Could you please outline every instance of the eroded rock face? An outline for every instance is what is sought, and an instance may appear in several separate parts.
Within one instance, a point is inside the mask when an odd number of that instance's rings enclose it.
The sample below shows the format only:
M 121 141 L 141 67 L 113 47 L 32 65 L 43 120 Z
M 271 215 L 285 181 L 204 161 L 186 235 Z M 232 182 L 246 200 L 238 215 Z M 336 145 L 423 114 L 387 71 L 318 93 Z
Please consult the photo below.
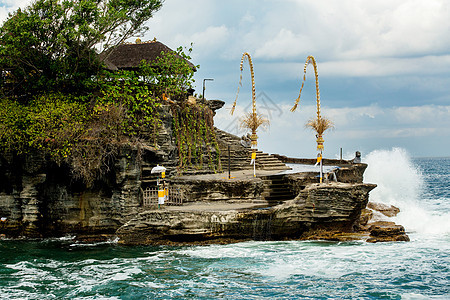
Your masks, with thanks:
M 366 208 L 362 210 L 361 213 L 358 223 L 359 226 L 366 226 L 371 219 L 372 219 L 373 215 L 373 214 L 372 210 Z
M 176 186 L 183 190 L 186 202 L 213 201 L 243 202 L 256 200 L 261 198 L 261 194 L 264 189 L 264 185 L 262 181 L 257 178 L 249 180 L 235 180 L 231 181 L 211 179 L 209 180 L 200 180 L 193 176 L 187 177 L 187 176 L 181 179 L 176 178 L 171 180 L 171 184 Z
M 361 163 L 357 163 L 359 164 L 354 164 L 342 166 L 337 172 L 337 175 L 339 182 L 352 183 L 362 183 L 363 181 L 363 176 L 364 172 L 367 167 L 367 164 Z
M 136 214 L 140 204 L 140 170 L 137 158 L 137 150 L 125 146 L 120 149 L 113 170 L 102 180 L 97 181 L 92 187 L 87 187 L 80 181 L 75 180 L 71 175 L 70 169 L 65 165 L 58 166 L 47 160 L 40 154 L 28 155 L 24 161 L 19 156 L 9 161 L 2 160 L 2 170 L 10 180 L 3 182 L 0 191 L 0 216 L 7 219 L 0 224 L 0 233 L 10 236 L 42 237 L 63 235 L 67 233 L 92 232 L 113 232 L 128 219 Z
M 299 223 L 309 223 L 332 228 L 341 226 L 343 230 L 352 231 L 352 227 L 359 218 L 361 211 L 367 204 L 369 192 L 377 186 L 374 184 L 365 184 L 331 183 L 329 184 L 312 184 L 305 187 L 299 194 L 295 200 L 289 201 L 280 205 L 275 208 L 275 226 L 279 227 L 281 232 L 288 230 L 294 233 Z
M 167 241 L 176 242 L 199 242 L 210 241 L 215 243 L 221 240 L 226 239 L 242 240 L 253 239 L 256 235 L 254 226 L 258 218 L 261 218 L 257 212 L 253 211 L 238 211 L 234 210 L 226 211 L 178 211 L 154 210 L 140 213 L 137 217 L 126 224 L 117 231 L 121 243 L 126 244 L 161 244 Z
M 126 222 L 137 214 L 142 205 L 141 180 L 142 164 L 166 164 L 170 166 L 176 166 L 178 162 L 176 154 L 176 144 L 172 132 L 172 114 L 171 109 L 168 105 L 160 107 L 161 124 L 156 141 L 150 137 L 154 131 L 142 132 L 143 135 L 148 134 L 148 144 L 138 145 L 124 144 L 119 146 L 118 152 L 114 159 L 108 167 L 109 171 L 89 187 L 72 175 L 70 167 L 63 164 L 58 166 L 39 152 L 31 152 L 21 156 L 9 154 L 0 157 L 0 218 L 6 218 L 0 225 L 0 234 L 15 237 L 19 236 L 34 237 L 59 236 L 67 233 L 76 234 L 94 234 L 113 233 Z
M 369 202 L 366 208 L 362 212 L 359 220 L 357 223 L 357 228 L 360 233 L 364 233 L 369 235 L 366 241 L 373 243 L 379 242 L 406 241 L 410 240 L 405 231 L 405 229 L 402 225 L 398 225 L 388 219 L 395 216 L 401 211 L 397 207 L 382 203 Z
M 366 206 L 369 191 L 376 186 L 372 184 L 356 184 L 335 183 L 331 184 L 318 184 L 310 185 L 299 194 L 295 200 L 287 201 L 282 204 L 264 209 L 218 210 L 166 210 L 155 210 L 143 212 L 120 228 L 117 233 L 122 243 L 129 244 L 141 243 L 156 244 L 166 241 L 182 241 L 201 242 L 208 241 L 217 242 L 221 240 L 272 239 L 298 238 L 307 239 L 310 235 L 309 231 L 319 228 L 326 230 L 331 230 L 335 229 L 352 231 L 352 227 L 358 218 L 362 207 Z

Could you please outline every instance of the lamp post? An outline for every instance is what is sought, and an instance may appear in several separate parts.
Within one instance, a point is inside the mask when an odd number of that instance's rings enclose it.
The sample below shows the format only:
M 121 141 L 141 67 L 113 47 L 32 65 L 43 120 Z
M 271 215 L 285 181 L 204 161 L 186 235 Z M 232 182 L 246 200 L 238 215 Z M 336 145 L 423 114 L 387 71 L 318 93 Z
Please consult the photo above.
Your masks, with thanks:
M 203 79 L 203 88 L 202 99 L 205 99 L 205 81 L 214 81 L 214 79 L 210 78 L 205 78 L 207 79 Z

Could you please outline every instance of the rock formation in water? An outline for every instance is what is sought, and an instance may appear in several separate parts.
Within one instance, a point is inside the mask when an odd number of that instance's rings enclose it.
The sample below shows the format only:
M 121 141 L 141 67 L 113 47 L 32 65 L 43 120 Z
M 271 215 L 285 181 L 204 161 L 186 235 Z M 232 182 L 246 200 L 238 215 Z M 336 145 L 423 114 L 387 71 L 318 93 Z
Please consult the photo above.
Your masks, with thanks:
M 372 243 L 394 241 L 409 241 L 409 238 L 405 231 L 405 229 L 402 225 L 398 225 L 388 219 L 394 217 L 401 211 L 397 207 L 383 203 L 369 202 L 366 209 L 363 210 L 364 214 L 366 217 L 360 220 L 359 224 L 360 226 L 359 230 L 362 232 L 369 232 L 370 236 L 366 241 Z M 374 218 L 374 212 L 382 215 L 380 217 Z

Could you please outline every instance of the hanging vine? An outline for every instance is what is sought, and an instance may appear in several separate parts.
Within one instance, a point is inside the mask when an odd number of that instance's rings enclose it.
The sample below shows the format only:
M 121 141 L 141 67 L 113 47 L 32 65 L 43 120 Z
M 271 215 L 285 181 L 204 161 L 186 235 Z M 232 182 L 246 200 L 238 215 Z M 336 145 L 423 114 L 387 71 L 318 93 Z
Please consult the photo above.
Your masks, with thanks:
M 213 119 L 213 112 L 209 107 L 199 104 L 191 106 L 187 105 L 183 107 L 176 106 L 172 106 L 173 122 L 173 130 L 176 140 L 178 150 L 179 162 L 179 173 L 189 168 L 204 169 L 204 163 L 207 163 L 208 169 L 216 172 L 221 170 L 220 159 L 220 152 L 215 133 Z

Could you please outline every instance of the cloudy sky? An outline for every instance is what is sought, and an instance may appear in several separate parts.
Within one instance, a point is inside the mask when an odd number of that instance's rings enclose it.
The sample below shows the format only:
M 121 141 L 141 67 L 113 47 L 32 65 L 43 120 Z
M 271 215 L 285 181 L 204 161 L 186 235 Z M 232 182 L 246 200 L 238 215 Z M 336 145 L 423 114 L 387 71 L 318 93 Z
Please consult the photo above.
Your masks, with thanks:
M 289 111 L 298 95 L 305 61 L 308 55 L 314 55 L 318 65 L 322 113 L 334 121 L 336 129 L 325 133 L 325 157 L 338 157 L 340 147 L 348 158 L 357 150 L 365 154 L 377 149 L 405 148 L 412 156 L 450 156 L 450 1 L 444 0 L 339 0 L 189 0 L 166 0 L 163 7 L 148 23 L 150 30 L 142 39 L 149 40 L 155 37 L 173 49 L 193 43 L 192 62 L 200 65 L 196 77 L 196 92 L 201 95 L 203 78 L 214 78 L 206 83 L 205 98 L 225 100 L 226 104 L 217 114 L 215 121 L 218 127 L 241 135 L 237 128 L 239 114 L 249 109 L 251 98 L 251 85 L 248 64 L 244 65 L 243 80 L 238 99 L 237 115 L 229 116 L 229 110 L 235 98 L 240 74 L 239 66 L 242 54 L 248 51 L 253 58 L 258 110 L 270 118 L 271 124 L 267 131 L 260 131 L 259 148 L 266 152 L 302 157 L 315 156 L 315 135 L 303 126 L 307 120 L 315 115 L 315 91 L 313 67 L 309 66 L 299 108 L 293 114 Z M 9 12 L 30 1 L 2 0 L 0 4 L 0 17 L 3 21 Z

